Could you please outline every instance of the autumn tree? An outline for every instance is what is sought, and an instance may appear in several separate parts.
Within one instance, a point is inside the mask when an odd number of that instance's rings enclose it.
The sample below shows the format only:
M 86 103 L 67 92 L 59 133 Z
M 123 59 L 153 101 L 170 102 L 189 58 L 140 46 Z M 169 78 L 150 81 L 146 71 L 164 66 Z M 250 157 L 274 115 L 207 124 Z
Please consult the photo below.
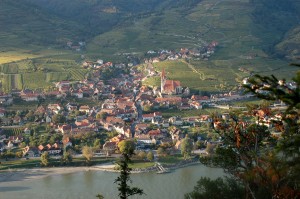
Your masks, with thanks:
M 61 158 L 61 163 L 65 165 L 67 165 L 71 163 L 73 159 L 72 155 L 69 151 L 65 151 L 63 154 L 63 156 Z
M 300 197 L 300 152 L 299 148 L 300 144 L 299 122 L 300 104 L 300 72 L 298 72 L 292 84 L 288 83 L 284 80 L 280 80 L 273 76 L 269 77 L 257 75 L 253 76 L 250 80 L 250 84 L 245 87 L 257 97 L 270 101 L 280 100 L 286 104 L 288 108 L 276 119 L 271 120 L 281 133 L 281 138 L 276 140 L 269 131 L 264 120 L 266 115 L 270 118 L 272 112 L 267 105 L 249 107 L 247 112 L 238 115 L 232 114 L 230 119 L 225 128 L 215 128 L 216 132 L 223 138 L 224 145 L 216 148 L 216 153 L 210 156 L 201 158 L 201 162 L 206 165 L 217 166 L 223 168 L 229 177 L 238 181 L 245 191 L 241 194 L 240 198 L 251 198 L 255 199 L 266 198 L 280 198 L 287 199 Z M 220 127 L 225 126 L 220 123 Z M 248 120 L 243 119 L 248 117 Z
M 154 155 L 152 151 L 149 151 L 147 154 L 147 160 L 152 162 L 154 159 Z
M 84 146 L 82 149 L 82 154 L 86 159 L 86 161 L 88 165 L 90 164 L 92 159 L 94 155 L 92 148 L 87 146 Z
M 50 157 L 48 152 L 47 151 L 45 152 L 41 155 L 41 165 L 46 167 L 49 166 L 50 161 Z
M 138 157 L 142 160 L 146 159 L 147 154 L 146 153 L 145 151 L 141 151 L 138 153 Z
M 186 159 L 190 157 L 193 149 L 193 142 L 187 135 L 181 142 L 181 153 L 184 157 Z

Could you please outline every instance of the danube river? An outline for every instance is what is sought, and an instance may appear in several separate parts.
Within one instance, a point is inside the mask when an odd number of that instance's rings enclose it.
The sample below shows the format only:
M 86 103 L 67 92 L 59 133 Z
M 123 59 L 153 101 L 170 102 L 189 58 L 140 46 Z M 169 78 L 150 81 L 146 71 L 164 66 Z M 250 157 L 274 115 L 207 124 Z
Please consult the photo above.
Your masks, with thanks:
M 63 174 L 55 174 L 45 177 L 35 179 L 19 180 L 13 181 L 9 179 L 3 182 L 0 182 L 0 198 L 3 199 L 84 199 L 96 199 L 97 193 L 101 193 L 107 199 L 111 199 L 118 198 L 116 184 L 112 183 L 119 173 L 115 173 L 102 171 L 78 171 L 73 173 Z M 216 178 L 223 175 L 223 171 L 221 169 L 213 168 L 209 168 L 199 164 L 175 170 L 170 173 L 164 174 L 148 173 L 132 174 L 131 177 L 134 186 L 142 188 L 147 195 L 141 196 L 135 196 L 130 198 L 143 199 L 180 199 L 184 197 L 184 193 L 192 191 L 194 186 L 201 176 L 206 177 Z

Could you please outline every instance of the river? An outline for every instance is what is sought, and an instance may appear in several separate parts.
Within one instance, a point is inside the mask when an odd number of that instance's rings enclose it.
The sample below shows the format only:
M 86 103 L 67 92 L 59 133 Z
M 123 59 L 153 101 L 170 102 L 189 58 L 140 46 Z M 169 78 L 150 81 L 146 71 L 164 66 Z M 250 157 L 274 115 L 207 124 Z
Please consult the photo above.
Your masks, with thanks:
M 118 198 L 116 184 L 113 183 L 115 178 L 118 176 L 118 173 L 114 173 L 102 171 L 82 171 L 72 173 L 51 175 L 46 177 L 35 179 L 16 181 L 8 181 L 0 183 L 0 198 L 3 199 L 96 199 L 97 193 L 101 193 L 106 199 L 111 199 Z M 183 198 L 184 194 L 193 190 L 193 188 L 202 175 L 204 177 L 216 178 L 223 175 L 223 171 L 221 169 L 213 168 L 209 168 L 199 164 L 175 170 L 170 173 L 164 174 L 149 173 L 131 174 L 133 185 L 143 189 L 146 195 L 140 196 L 133 196 L 132 199 L 179 199 Z

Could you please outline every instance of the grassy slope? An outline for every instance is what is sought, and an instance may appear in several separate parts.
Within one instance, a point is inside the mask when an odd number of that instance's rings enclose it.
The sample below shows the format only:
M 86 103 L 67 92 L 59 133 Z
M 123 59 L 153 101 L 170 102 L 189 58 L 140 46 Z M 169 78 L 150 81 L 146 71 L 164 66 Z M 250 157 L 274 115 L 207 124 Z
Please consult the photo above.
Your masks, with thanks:
M 193 89 L 205 91 L 210 90 L 221 90 L 225 88 L 230 88 L 243 78 L 249 75 L 238 70 L 241 67 L 260 74 L 267 75 L 274 74 L 280 77 L 290 78 L 293 73 L 298 68 L 288 66 L 288 63 L 268 56 L 263 50 L 266 47 L 277 41 L 278 38 L 273 38 L 271 32 L 254 23 L 252 14 L 254 10 L 253 6 L 246 0 L 227 0 L 223 1 L 215 0 L 204 0 L 198 6 L 186 13 L 182 13 L 173 15 L 170 11 L 150 29 L 154 39 L 147 39 L 140 35 L 147 34 L 151 34 L 147 30 L 148 25 L 144 25 L 145 30 L 132 40 L 125 40 L 129 37 L 118 37 L 119 41 L 114 42 L 115 48 L 121 50 L 126 48 L 126 46 L 137 46 L 136 43 L 141 42 L 143 47 L 150 49 L 159 49 L 165 41 L 172 40 L 171 45 L 164 47 L 170 49 L 184 47 L 192 47 L 195 45 L 202 45 L 202 41 L 209 41 L 215 40 L 219 42 L 220 46 L 217 50 L 216 54 L 208 61 L 194 61 L 190 63 L 203 75 L 202 80 L 198 74 L 194 74 L 184 65 L 178 66 L 179 63 L 167 62 L 158 64 L 158 70 L 164 66 L 169 73 L 169 78 L 181 80 L 184 86 L 188 86 Z M 142 23 L 146 24 L 149 19 L 145 19 L 138 25 L 134 24 L 133 28 L 129 27 L 124 30 L 115 31 L 114 34 L 120 34 L 137 29 Z M 152 83 L 159 84 L 157 79 L 149 79 L 146 84 Z M 96 42 L 104 41 L 105 37 L 102 38 Z M 247 59 L 247 56 L 252 56 L 252 59 Z M 168 35 L 168 40 L 163 36 Z M 263 30 L 265 34 L 259 32 Z M 207 81 L 208 77 L 212 80 Z M 130 51 L 129 47 L 126 51 Z

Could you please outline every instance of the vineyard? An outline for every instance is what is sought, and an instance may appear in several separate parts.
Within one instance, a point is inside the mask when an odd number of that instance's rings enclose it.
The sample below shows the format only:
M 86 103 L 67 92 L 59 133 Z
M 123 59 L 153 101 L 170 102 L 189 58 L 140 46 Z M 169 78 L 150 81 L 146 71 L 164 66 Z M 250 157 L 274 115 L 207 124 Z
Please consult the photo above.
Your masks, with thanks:
M 7 136 L 18 136 L 24 133 L 24 128 L 3 128 L 3 134 Z
M 69 71 L 73 80 L 80 80 L 84 79 L 87 72 L 87 70 L 83 69 L 69 69 Z
M 46 74 L 46 82 L 55 82 L 69 79 L 70 74 L 67 72 L 49 72 L 47 73 Z
M 46 80 L 46 74 L 42 72 L 36 72 L 34 73 L 26 73 L 22 74 L 23 78 L 23 88 L 29 88 L 33 89 L 42 88 L 49 85 L 50 84 L 47 84 L 45 80 Z
M 6 75 L 1 75 L 2 89 L 3 91 L 7 92 L 11 90 L 11 85 L 12 75 L 10 75 L 4 74 Z
M 65 58 L 45 57 L 41 58 L 31 59 L 26 59 L 19 61 L 15 62 L 7 63 L 0 65 L 0 78 L 1 84 L 0 91 L 9 92 L 13 89 L 21 90 L 25 88 L 34 89 L 41 89 L 53 86 L 52 82 L 56 82 L 64 80 L 80 80 L 84 79 L 86 74 L 88 71 L 86 69 L 82 69 L 78 63 L 73 60 L 69 60 Z
M 6 64 L 0 65 L 0 72 L 6 74 L 13 74 L 18 73 L 18 65 L 15 63 L 8 63 L 10 64 Z

